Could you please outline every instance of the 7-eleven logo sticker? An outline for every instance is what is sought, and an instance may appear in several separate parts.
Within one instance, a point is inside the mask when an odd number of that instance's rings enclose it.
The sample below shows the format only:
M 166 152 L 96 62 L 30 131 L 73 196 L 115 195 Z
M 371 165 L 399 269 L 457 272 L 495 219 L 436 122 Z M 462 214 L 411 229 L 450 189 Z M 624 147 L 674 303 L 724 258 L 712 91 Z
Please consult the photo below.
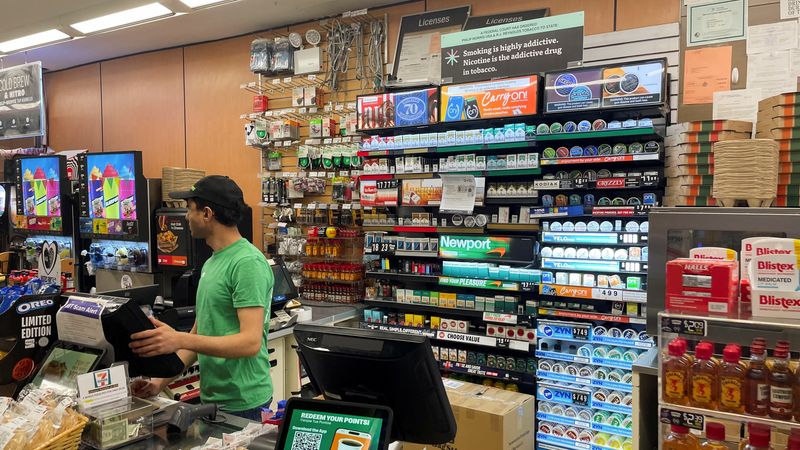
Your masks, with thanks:
M 95 388 L 100 388 L 108 386 L 112 383 L 111 378 L 111 374 L 109 369 L 98 371 L 94 373 L 94 384 Z

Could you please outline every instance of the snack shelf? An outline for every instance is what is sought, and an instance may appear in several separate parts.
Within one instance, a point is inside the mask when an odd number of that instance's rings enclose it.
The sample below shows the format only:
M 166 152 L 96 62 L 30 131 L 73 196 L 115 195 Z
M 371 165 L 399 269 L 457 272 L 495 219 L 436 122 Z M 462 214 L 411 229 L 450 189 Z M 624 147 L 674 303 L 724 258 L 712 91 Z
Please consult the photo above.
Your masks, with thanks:
M 360 180 L 395 180 L 418 179 L 428 179 L 439 178 L 443 175 L 472 175 L 478 177 L 499 177 L 529 175 L 537 175 L 541 174 L 541 168 L 524 168 L 520 169 L 477 170 L 448 171 L 413 173 L 387 174 L 363 174 L 359 176 Z
M 573 298 L 584 299 L 614 301 L 621 301 L 631 303 L 646 303 L 647 299 L 647 292 L 643 290 L 631 290 L 611 288 L 573 286 L 552 284 L 540 284 L 539 293 L 543 295 Z
M 528 384 L 534 384 L 534 378 L 532 374 L 518 372 L 476 365 L 461 363 L 444 361 L 440 361 L 440 369 L 447 372 L 466 374 L 473 375 L 505 381 Z
M 622 383 L 583 377 L 573 376 L 566 374 L 556 373 L 538 370 L 536 374 L 539 379 L 558 382 L 562 382 L 581 385 L 594 388 L 610 389 L 629 393 L 633 393 L 633 386 L 628 384 Z
M 540 166 L 576 165 L 591 164 L 603 164 L 646 161 L 658 161 L 661 157 L 660 153 L 638 153 L 636 154 L 604 155 L 600 156 L 590 156 L 554 158 L 540 158 Z
M 546 308 L 538 308 L 538 314 L 541 315 L 552 316 L 561 318 L 589 320 L 630 324 L 646 324 L 646 319 L 637 317 L 619 316 L 607 314 L 594 313 L 575 311 Z
M 647 234 L 639 233 L 617 232 L 561 232 L 545 231 L 541 233 L 541 242 L 548 244 L 559 244 L 602 245 L 622 245 L 626 246 L 647 245 L 648 241 Z
M 693 415 L 702 416 L 706 419 L 711 418 L 734 421 L 740 423 L 758 423 L 783 429 L 796 428 L 800 428 L 800 422 L 789 420 L 779 420 L 768 417 L 756 416 L 745 414 L 732 413 L 714 410 L 710 410 L 688 406 L 670 404 L 662 401 L 658 403 L 662 423 L 669 423 L 664 417 L 671 412 L 683 413 Z
M 659 136 L 654 127 L 636 127 L 634 128 L 608 129 L 604 130 L 584 132 L 561 133 L 547 134 L 541 134 L 536 136 L 536 140 L 544 142 L 568 140 L 591 139 L 599 139 L 615 137 L 642 136 Z
M 514 141 L 501 143 L 481 144 L 460 145 L 428 147 L 419 147 L 402 149 L 364 150 L 359 150 L 357 155 L 362 157 L 383 156 L 395 156 L 414 155 L 444 153 L 451 153 L 475 151 L 500 150 L 536 147 L 536 140 L 527 140 L 525 141 Z
M 426 336 L 433 340 L 459 343 L 480 346 L 484 347 L 505 349 L 529 353 L 532 343 L 526 341 L 512 340 L 473 334 L 452 332 L 448 331 L 380 324 L 368 323 L 361 322 L 358 327 L 366 329 L 391 332 L 412 334 Z
M 395 309 L 427 313 L 436 313 L 446 315 L 451 315 L 465 317 L 471 317 L 482 318 L 484 311 L 474 310 L 470 310 L 459 308 L 449 308 L 437 306 L 411 303 L 398 302 L 393 300 L 379 299 L 365 299 L 364 303 L 369 306 L 384 307 Z

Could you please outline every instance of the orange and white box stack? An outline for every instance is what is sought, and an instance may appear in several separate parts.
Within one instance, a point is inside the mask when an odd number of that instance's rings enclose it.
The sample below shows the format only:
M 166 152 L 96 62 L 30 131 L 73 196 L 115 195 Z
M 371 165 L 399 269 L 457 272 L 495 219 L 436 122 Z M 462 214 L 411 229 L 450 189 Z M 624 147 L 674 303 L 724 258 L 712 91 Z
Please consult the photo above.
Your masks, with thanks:
M 665 143 L 665 175 L 667 183 L 664 206 L 712 206 L 716 204 L 712 194 L 714 167 L 712 147 L 715 142 L 751 138 L 752 122 L 725 120 L 710 120 L 704 121 L 685 122 L 668 127 Z
M 756 137 L 773 139 L 777 141 L 779 149 L 779 169 L 777 197 L 772 206 L 793 207 L 800 206 L 800 92 L 776 95 L 759 102 L 759 109 L 756 130 Z

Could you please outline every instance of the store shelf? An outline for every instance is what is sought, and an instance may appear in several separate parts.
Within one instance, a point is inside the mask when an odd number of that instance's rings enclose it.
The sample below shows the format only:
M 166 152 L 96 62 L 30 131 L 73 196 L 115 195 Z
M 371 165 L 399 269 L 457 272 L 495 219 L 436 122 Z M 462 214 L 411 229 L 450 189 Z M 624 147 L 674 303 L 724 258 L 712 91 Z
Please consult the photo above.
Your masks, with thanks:
M 536 147 L 536 140 L 527 140 L 525 141 L 520 141 L 500 143 L 482 144 L 476 144 L 452 146 L 423 147 L 403 149 L 379 150 L 362 150 L 358 151 L 358 156 L 366 157 L 377 156 L 397 156 L 426 154 L 445 153 L 472 152 L 492 150 L 499 150 L 523 148 Z
M 620 316 L 607 314 L 593 313 L 545 308 L 539 308 L 538 312 L 540 316 L 551 316 L 561 318 L 575 319 L 595 321 L 599 321 L 629 324 L 638 324 L 642 325 L 646 324 L 646 319 L 636 317 Z
M 591 402 L 591 408 L 594 409 L 602 410 L 614 413 L 618 413 L 628 415 L 632 415 L 632 407 L 628 406 L 613 404 L 602 402 L 597 402 L 593 400 Z
M 568 426 L 576 427 L 587 430 L 591 430 L 591 422 L 584 421 L 577 418 L 569 418 L 565 417 L 541 412 L 537 412 L 536 419 L 540 421 L 545 421 L 562 424 Z
M 584 442 L 581 442 L 562 437 L 558 437 L 538 432 L 536 434 L 536 440 L 537 444 L 551 444 L 567 449 L 592 450 L 592 444 Z
M 536 350 L 535 354 L 537 357 L 572 363 L 588 364 L 625 370 L 632 370 L 632 363 L 618 360 L 614 360 L 606 358 L 584 357 L 568 354 L 555 352 Z
M 660 153 L 641 153 L 637 154 L 611 155 L 597 156 L 575 157 L 553 158 L 555 159 L 543 158 L 540 159 L 540 166 L 546 166 L 573 165 L 598 164 L 607 164 L 631 162 L 652 161 L 659 161 L 661 157 Z
M 528 384 L 534 384 L 534 378 L 532 374 L 523 373 L 488 367 L 454 362 L 440 361 L 440 369 L 447 372 L 456 373 L 479 376 L 508 382 L 512 382 Z
M 535 292 L 537 288 L 538 284 L 531 282 L 524 282 L 497 280 L 452 277 L 452 276 L 440 276 L 438 282 L 440 286 L 467 288 L 474 289 L 507 291 L 518 292 Z
M 581 217 L 585 215 L 584 208 L 581 204 L 576 206 L 560 207 L 556 207 L 538 208 L 531 210 L 529 218 L 532 219 L 548 218 L 571 217 Z
M 652 206 L 658 206 L 656 205 L 632 205 L 630 206 L 596 206 L 591 209 L 590 215 L 593 217 L 639 217 L 646 218 L 648 215 Z
M 551 284 L 540 284 L 538 292 L 542 295 L 582 299 L 614 301 L 621 301 L 631 303 L 647 303 L 647 292 L 643 290 L 632 290 L 605 288 L 596 288 Z
M 648 237 L 646 234 L 638 233 L 614 232 L 561 232 L 545 231 L 541 233 L 541 242 L 547 244 L 571 244 L 594 245 L 609 245 L 613 246 L 620 245 L 628 246 L 647 245 Z
M 365 275 L 369 278 L 377 278 L 390 280 L 425 283 L 438 283 L 439 277 L 438 275 L 433 275 L 411 274 L 374 271 L 367 271 Z
M 417 173 L 385 174 L 363 174 L 358 178 L 363 181 L 372 180 L 378 181 L 383 180 L 429 179 L 439 178 L 443 175 L 472 175 L 478 177 L 502 177 L 528 175 L 537 175 L 541 174 L 541 168 L 525 168 L 523 169 L 483 170 L 446 171 Z
M 374 256 L 392 256 L 399 257 L 422 258 L 438 258 L 439 256 L 438 252 L 426 252 L 404 251 L 394 251 L 392 252 L 364 252 L 365 256 L 373 255 Z
M 523 341 L 495 338 L 487 336 L 438 330 L 434 330 L 390 325 L 367 323 L 361 322 L 358 327 L 367 329 L 419 335 L 423 335 L 437 341 L 452 342 L 491 348 L 505 349 L 529 353 L 532 345 L 535 344 L 527 341 Z
M 595 180 L 581 179 L 550 179 L 538 180 L 534 182 L 534 188 L 539 191 L 587 190 L 622 190 L 651 188 L 658 188 L 664 180 L 658 176 L 649 175 L 640 177 L 626 177 L 604 178 Z
M 618 274 L 626 274 L 647 276 L 646 270 L 647 261 L 635 260 L 631 261 L 595 260 L 584 260 L 560 258 L 541 258 L 541 269 L 566 270 L 584 272 L 594 272 Z M 632 271 L 622 270 L 624 267 L 624 263 L 637 263 L 641 264 L 644 270 L 640 271 Z
M 353 281 L 329 279 L 313 278 L 305 277 L 304 275 L 303 279 L 304 281 L 317 282 L 329 283 L 333 284 L 352 285 L 357 285 L 362 284 L 365 280 L 357 280 Z
M 659 404 L 659 409 L 662 419 L 664 416 L 664 411 L 668 410 L 703 416 L 708 420 L 710 418 L 722 419 L 740 423 L 758 423 L 783 429 L 794 428 L 800 428 L 800 423 L 793 420 L 782 420 L 772 419 L 768 417 L 754 416 L 746 414 L 740 414 L 697 408 L 689 406 L 669 404 L 662 401 Z
M 544 380 L 574 384 L 580 385 L 588 387 L 615 390 L 629 393 L 633 393 L 633 386 L 628 384 L 590 378 L 573 376 L 566 374 L 562 374 L 545 371 L 537 371 L 537 378 Z
M 517 204 L 521 205 L 530 204 L 539 204 L 539 197 L 485 197 L 484 200 L 484 204 L 497 204 L 502 205 L 511 204 L 515 205 Z
M 539 231 L 539 224 L 498 224 L 490 223 L 485 227 L 489 230 L 508 231 L 520 231 L 535 232 Z
M 568 342 L 595 345 L 606 345 L 625 348 L 645 350 L 653 347 L 654 345 L 652 341 L 637 341 L 619 338 L 612 338 L 605 336 L 593 336 L 589 339 L 568 338 L 557 336 L 547 336 L 544 332 L 538 331 L 539 337 L 545 339 L 551 339 Z M 565 328 L 569 326 L 569 324 L 564 324 Z M 588 325 L 586 324 L 575 324 L 578 325 Z
M 448 308 L 437 306 L 399 302 L 393 300 L 377 299 L 365 299 L 364 302 L 368 306 L 383 307 L 395 309 L 401 309 L 405 311 L 411 311 L 424 313 L 428 313 L 466 317 L 483 318 L 484 311 L 462 309 L 460 308 Z
M 659 136 L 654 127 L 638 127 L 634 128 L 610 129 L 597 131 L 565 133 L 545 134 L 537 135 L 536 140 L 540 142 L 575 140 L 588 139 L 603 139 L 615 137 L 648 136 L 658 137 Z
M 464 227 L 442 227 L 420 226 L 377 226 L 363 225 L 362 230 L 366 232 L 371 231 L 379 231 L 405 233 L 427 233 L 450 234 L 484 234 L 484 228 Z

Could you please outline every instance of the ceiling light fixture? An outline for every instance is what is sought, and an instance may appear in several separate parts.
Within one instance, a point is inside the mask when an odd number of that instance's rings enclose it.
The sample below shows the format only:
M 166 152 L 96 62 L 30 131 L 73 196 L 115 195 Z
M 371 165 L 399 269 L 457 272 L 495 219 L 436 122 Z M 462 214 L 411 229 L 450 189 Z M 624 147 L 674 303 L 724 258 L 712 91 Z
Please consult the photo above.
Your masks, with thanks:
M 179 0 L 188 7 L 193 9 L 212 5 L 231 2 L 237 0 Z
M 152 3 L 146 5 L 98 17 L 69 25 L 73 28 L 85 34 L 97 32 L 121 27 L 127 25 L 135 24 L 163 17 L 169 16 L 175 13 L 159 3 Z
M 32 48 L 46 44 L 73 39 L 70 35 L 56 29 L 52 29 L 3 42 L 0 42 L 0 52 L 4 53 L 8 53 L 24 49 Z

